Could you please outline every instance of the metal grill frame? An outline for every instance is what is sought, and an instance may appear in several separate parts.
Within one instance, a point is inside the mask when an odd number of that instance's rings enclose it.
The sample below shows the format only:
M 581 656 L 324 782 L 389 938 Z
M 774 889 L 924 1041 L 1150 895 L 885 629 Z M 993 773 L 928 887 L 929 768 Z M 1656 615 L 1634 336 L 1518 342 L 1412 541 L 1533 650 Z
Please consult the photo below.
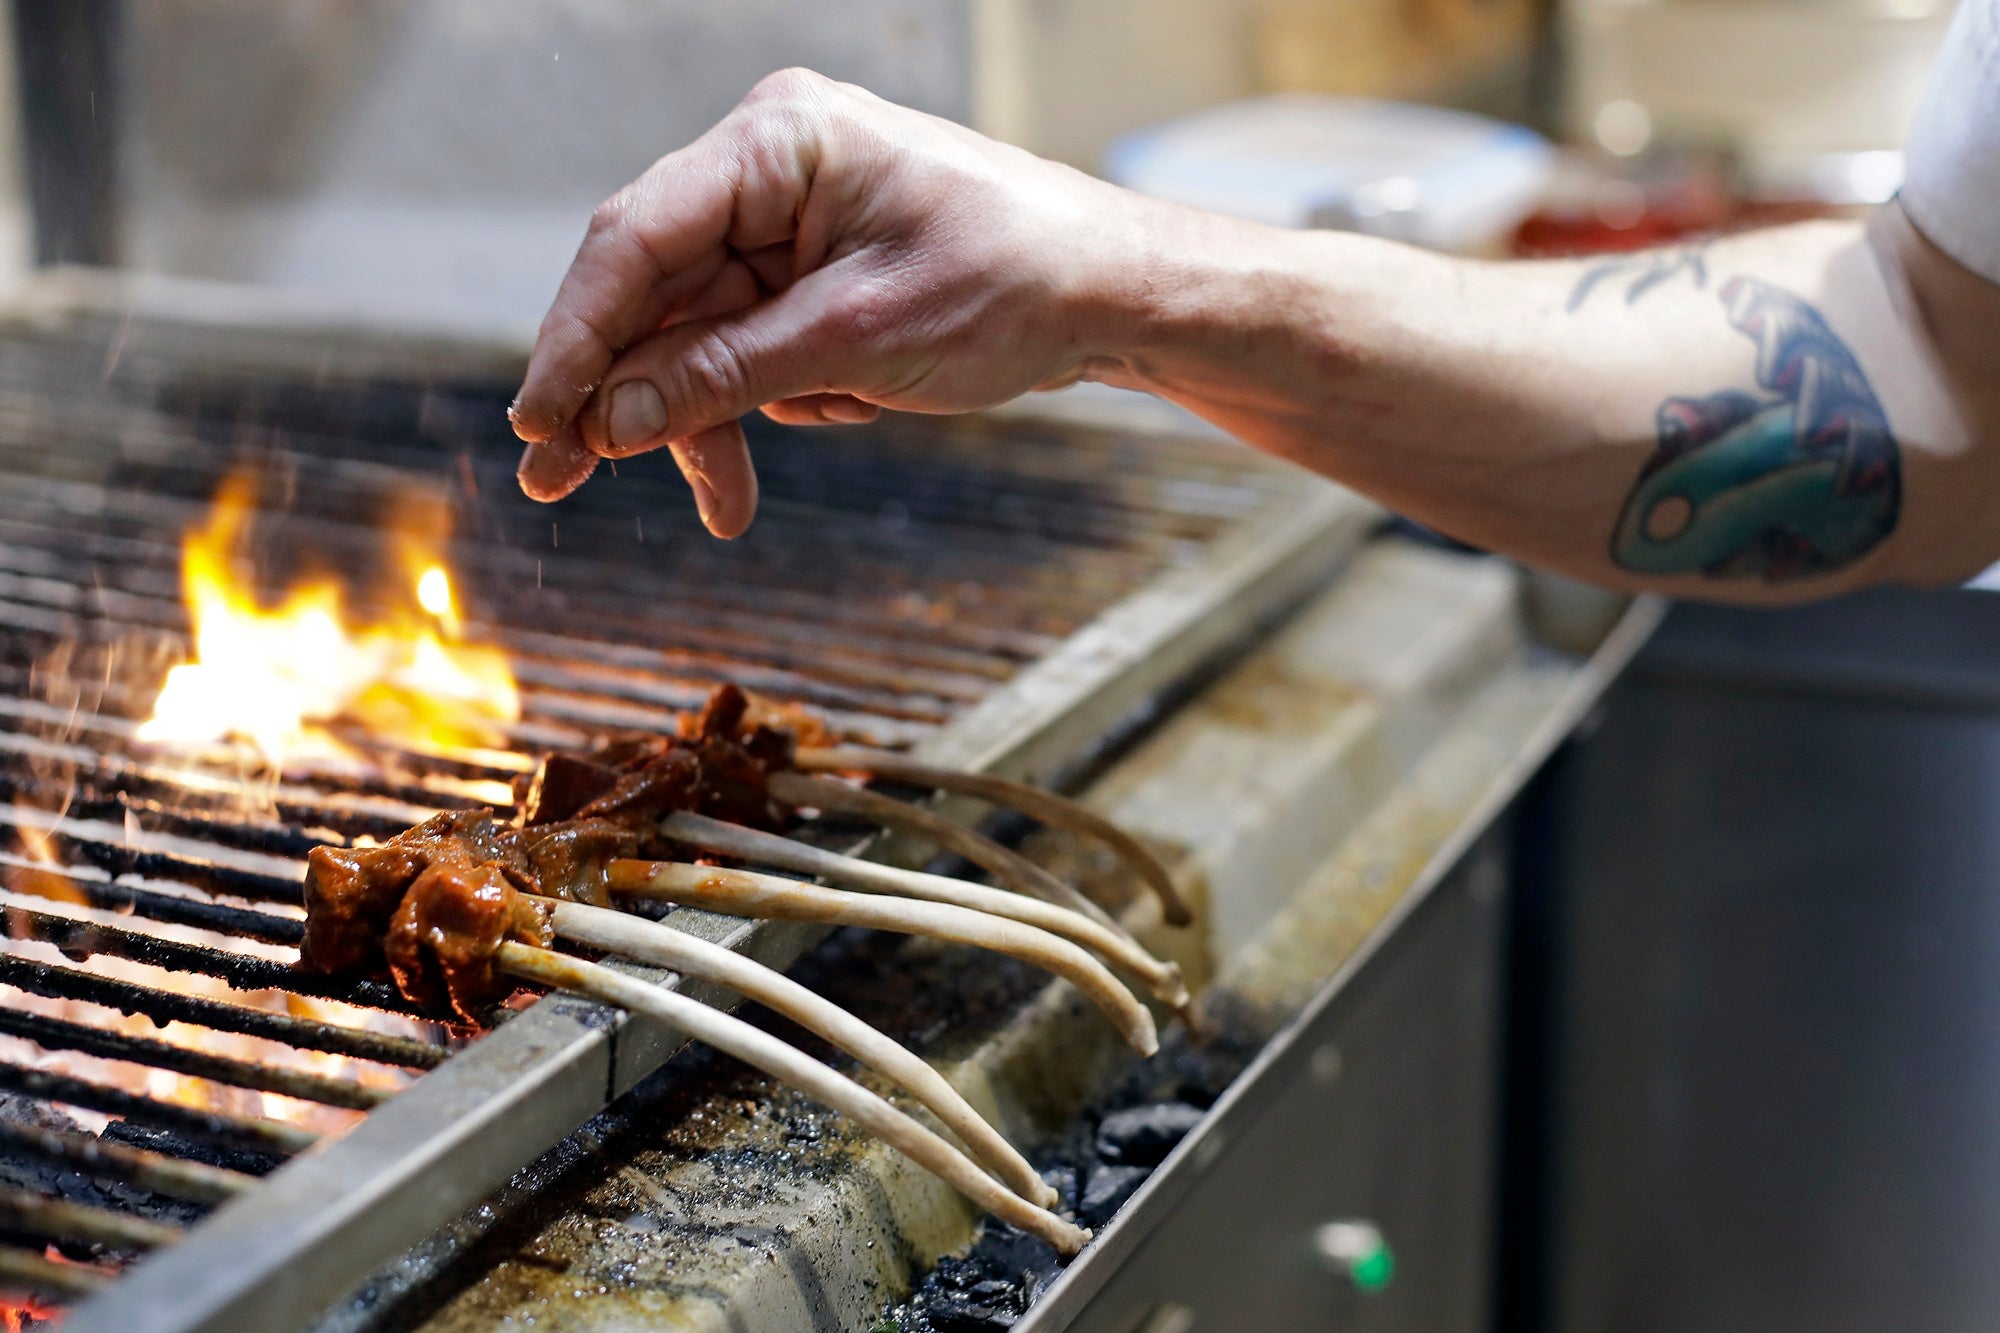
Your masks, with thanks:
M 670 1058 L 686 1041 L 676 1029 L 577 998 L 558 995 L 543 1000 L 433 1070 L 342 1136 L 298 1156 L 218 1210 L 177 1244 L 141 1262 L 68 1316 L 73 1333 L 127 1333 L 131 1328 L 263 1332 L 307 1326 L 371 1276 L 465 1212 Z M 1379 511 L 1345 491 L 1303 486 L 1289 510 L 1273 523 L 1239 523 L 1195 560 L 1121 601 L 914 750 L 928 762 L 1040 781 L 1054 780 L 1161 695 L 1241 648 L 1325 582 L 1376 526 Z M 194 309 L 205 323 L 277 333 L 300 329 L 299 311 L 267 316 L 261 306 L 176 283 L 142 284 L 69 273 L 34 291 L 16 314 L 157 304 L 178 317 Z M 782 970 L 825 937 L 826 928 L 802 923 L 757 922 L 683 909 L 671 924 Z M 430 333 L 419 337 L 356 320 L 347 327 L 363 346 L 457 356 L 485 368 L 518 360 L 518 348 Z M 734 1007 L 738 997 L 711 986 L 632 968 L 717 1007 Z M 868 854 L 909 864 L 923 853 L 884 838 Z M 309 321 L 317 341 L 332 327 L 323 317 Z

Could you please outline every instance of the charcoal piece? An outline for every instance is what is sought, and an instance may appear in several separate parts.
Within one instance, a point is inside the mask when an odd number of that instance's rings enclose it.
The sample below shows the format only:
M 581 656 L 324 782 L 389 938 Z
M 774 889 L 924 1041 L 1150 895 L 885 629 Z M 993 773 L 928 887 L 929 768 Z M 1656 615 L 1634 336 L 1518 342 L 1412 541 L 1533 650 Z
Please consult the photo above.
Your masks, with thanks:
M 1098 1166 L 1091 1173 L 1077 1210 L 1079 1223 L 1094 1229 L 1102 1226 L 1128 1201 L 1150 1174 L 1150 1168 L 1126 1165 Z
M 58 1108 L 38 1100 L 9 1093 L 0 1093 L 0 1119 L 31 1129 L 44 1129 L 72 1133 L 86 1132 L 80 1123 Z
M 971 1290 L 965 1279 L 975 1273 L 984 1278 L 999 1279 L 1022 1288 L 1019 1304 L 1025 1308 L 1027 1290 L 1050 1280 L 1060 1271 L 1062 1261 L 1053 1248 L 1039 1238 L 1010 1226 L 988 1225 L 967 1259 L 967 1269 L 956 1275 L 959 1280 L 943 1284 L 958 1290 Z M 1066 1198 L 1074 1198 L 1072 1189 Z
M 1012 1327 L 1018 1318 L 1018 1312 L 1010 1306 L 983 1303 L 967 1294 L 936 1298 L 925 1307 L 925 1313 L 934 1333 L 985 1333 L 989 1330 L 1004 1330 Z
M 1057 1211 L 1073 1211 L 1077 1205 L 1080 1181 L 1078 1168 L 1068 1165 L 1059 1165 L 1048 1168 L 1041 1173 L 1043 1181 L 1056 1193 L 1058 1200 L 1055 1206 Z
M 31 1152 L 0 1149 L 0 1186 L 122 1212 L 185 1227 L 194 1224 L 207 1211 L 200 1205 L 161 1195 L 110 1177 L 101 1178 L 63 1162 L 53 1161 Z M 89 1135 L 85 1126 L 54 1106 L 10 1094 L 0 1094 L 0 1118 L 28 1128 L 45 1129 L 75 1135 Z M 66 1251 L 72 1257 L 87 1258 L 89 1250 Z M 39 1241 L 28 1248 L 40 1249 Z
M 158 1152 L 207 1165 L 259 1176 L 270 1174 L 284 1159 L 254 1151 L 228 1147 L 183 1136 L 172 1131 L 140 1125 L 128 1120 L 118 1119 L 110 1122 L 100 1136 L 104 1140 Z
M 1156 1166 L 1199 1122 L 1204 1112 L 1197 1107 L 1179 1102 L 1129 1108 L 1106 1115 L 1100 1125 L 1097 1145 L 1099 1153 L 1107 1163 L 1137 1166 Z

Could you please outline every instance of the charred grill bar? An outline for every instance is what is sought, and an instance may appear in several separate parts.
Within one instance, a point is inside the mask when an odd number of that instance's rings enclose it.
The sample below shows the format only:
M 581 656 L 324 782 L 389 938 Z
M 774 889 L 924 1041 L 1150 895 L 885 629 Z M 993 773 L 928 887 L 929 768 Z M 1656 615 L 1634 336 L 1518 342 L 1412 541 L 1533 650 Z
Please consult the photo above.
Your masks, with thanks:
M 1018 425 L 924 423 L 797 441 L 776 430 L 762 445 L 766 519 L 748 540 L 723 548 L 693 534 L 679 484 L 642 464 L 552 514 L 516 497 L 503 421 L 506 359 L 154 319 L 71 296 L 0 333 L 0 902 L 8 927 L 0 983 L 39 1003 L 6 1011 L 0 1038 L 0 1286 L 59 1303 L 103 1287 L 74 1327 L 271 1328 L 294 1325 L 485 1194 L 673 1052 L 676 1033 L 570 999 L 545 1000 L 454 1055 L 443 1027 L 382 984 L 295 971 L 303 855 L 313 844 L 389 837 L 433 813 L 499 803 L 535 753 L 609 727 L 661 730 L 723 680 L 814 710 L 838 742 L 904 749 L 927 761 L 1045 779 L 1080 761 L 1138 709 L 1319 582 L 1369 526 L 1368 510 L 1207 443 L 1144 441 Z M 133 743 L 161 670 L 185 644 L 178 571 L 182 533 L 201 521 L 222 473 L 247 453 L 291 484 L 286 533 L 362 587 L 383 543 L 376 512 L 400 487 L 442 484 L 459 519 L 450 555 L 476 636 L 505 647 L 522 687 L 524 712 L 501 750 L 404 748 L 353 738 L 367 762 L 254 778 L 230 752 L 190 757 Z M 679 914 L 678 924 L 780 967 L 820 938 L 818 927 Z M 7 1206 L 20 1195 L 96 1210 L 85 1215 Z M 146 1249 L 161 1251 L 128 1277 L 106 1283 Z

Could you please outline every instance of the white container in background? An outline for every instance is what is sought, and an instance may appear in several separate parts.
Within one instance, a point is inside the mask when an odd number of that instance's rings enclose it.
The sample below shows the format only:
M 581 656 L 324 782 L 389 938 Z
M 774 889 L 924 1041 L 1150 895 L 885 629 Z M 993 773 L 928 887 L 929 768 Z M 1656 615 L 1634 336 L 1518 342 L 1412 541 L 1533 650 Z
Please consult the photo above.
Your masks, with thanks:
M 1463 112 L 1393 102 L 1288 93 L 1231 103 L 1124 136 L 1107 149 L 1104 168 L 1109 179 L 1147 194 L 1277 225 L 1357 230 L 1448 251 L 1479 253 L 1495 251 L 1537 204 L 1553 169 L 1554 151 L 1544 138 L 1522 127 Z

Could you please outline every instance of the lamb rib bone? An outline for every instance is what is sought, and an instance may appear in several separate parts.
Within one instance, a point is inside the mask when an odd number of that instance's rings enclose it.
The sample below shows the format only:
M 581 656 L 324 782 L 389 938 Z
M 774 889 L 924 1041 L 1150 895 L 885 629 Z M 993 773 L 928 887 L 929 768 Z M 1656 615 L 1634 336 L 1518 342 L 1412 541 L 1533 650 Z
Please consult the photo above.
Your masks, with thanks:
M 794 753 L 795 766 L 802 772 L 857 772 L 891 781 L 961 794 L 1020 811 L 1050 827 L 1085 835 L 1103 843 L 1145 882 L 1158 899 L 1164 919 L 1176 928 L 1192 924 L 1193 913 L 1163 863 L 1135 837 L 1084 804 L 1035 786 L 1002 777 L 935 766 L 896 753 L 858 746 L 801 747 Z
M 922 935 L 1008 954 L 1069 980 L 1098 1006 L 1140 1055 L 1149 1057 L 1158 1050 L 1157 1031 L 1151 1014 L 1094 956 L 1070 941 L 1035 927 L 950 904 L 882 895 L 859 894 L 766 874 L 682 863 L 612 860 L 605 874 L 612 893 L 661 899 L 743 917 L 800 920 Z
M 1156 958 L 1124 933 L 1107 929 L 1097 920 L 1047 901 L 960 880 L 849 857 L 789 838 L 693 814 L 677 813 L 661 821 L 659 828 L 667 837 L 691 847 L 802 874 L 818 876 L 844 888 L 946 903 L 1011 919 L 1055 933 L 1093 951 L 1115 966 L 1140 980 L 1156 999 L 1177 1011 L 1186 1011 L 1190 998 L 1177 964 Z
M 944 1139 L 869 1090 L 748 1023 L 689 998 L 603 966 L 510 940 L 500 944 L 496 962 L 522 980 L 575 993 L 659 1020 L 800 1090 L 851 1120 L 935 1174 L 988 1212 L 1047 1241 L 1066 1257 L 1079 1252 L 1091 1234 L 1005 1188 Z
M 669 925 L 634 917 L 628 913 L 561 900 L 538 899 L 549 906 L 556 935 L 567 941 L 718 983 L 790 1019 L 896 1083 L 929 1109 L 1010 1189 L 1042 1207 L 1052 1207 L 1058 1197 L 1019 1153 L 928 1063 L 854 1015 L 774 969 Z

